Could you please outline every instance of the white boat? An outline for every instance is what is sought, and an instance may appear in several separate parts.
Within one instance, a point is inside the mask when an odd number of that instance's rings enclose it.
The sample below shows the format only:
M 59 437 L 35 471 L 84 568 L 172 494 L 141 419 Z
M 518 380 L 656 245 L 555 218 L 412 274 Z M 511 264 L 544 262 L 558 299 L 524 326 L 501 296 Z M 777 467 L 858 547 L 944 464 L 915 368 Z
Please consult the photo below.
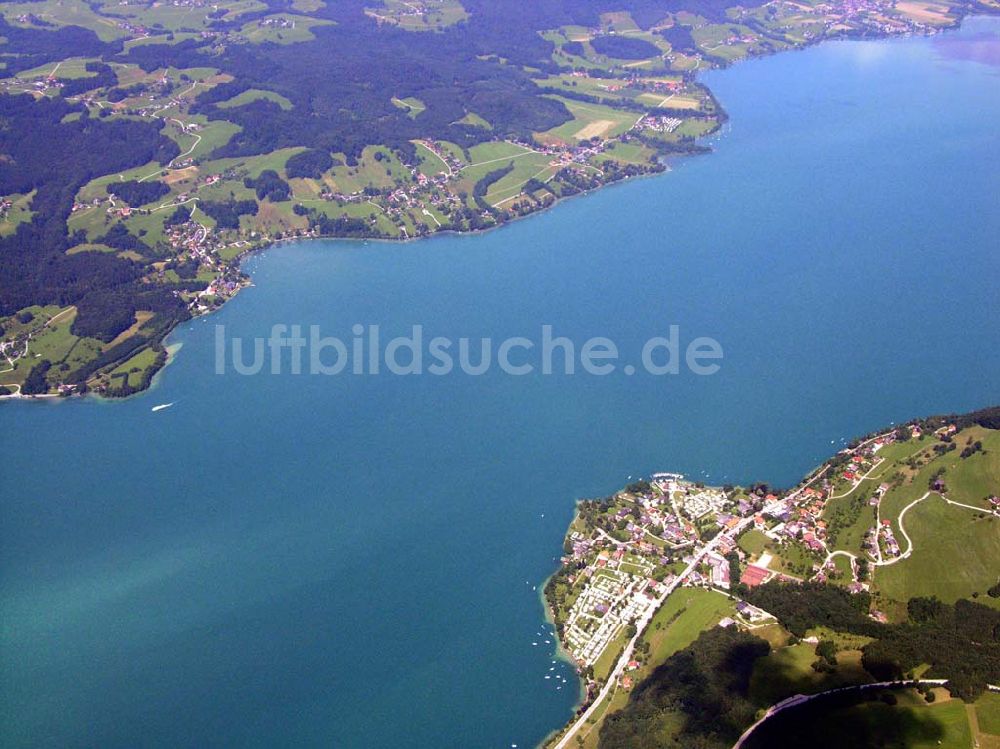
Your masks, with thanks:
M 175 404 L 173 402 L 169 403 L 157 405 L 151 408 L 151 412 L 157 412 L 166 409 L 170 407 Z

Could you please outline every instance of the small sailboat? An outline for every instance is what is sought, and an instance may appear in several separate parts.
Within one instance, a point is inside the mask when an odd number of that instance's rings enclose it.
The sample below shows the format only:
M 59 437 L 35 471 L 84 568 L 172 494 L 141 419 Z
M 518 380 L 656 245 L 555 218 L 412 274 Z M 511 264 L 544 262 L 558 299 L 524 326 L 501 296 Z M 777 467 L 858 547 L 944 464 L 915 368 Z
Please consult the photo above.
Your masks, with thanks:
M 151 412 L 157 412 L 171 407 L 175 403 L 171 402 L 170 403 L 162 404 L 157 405 L 151 408 Z

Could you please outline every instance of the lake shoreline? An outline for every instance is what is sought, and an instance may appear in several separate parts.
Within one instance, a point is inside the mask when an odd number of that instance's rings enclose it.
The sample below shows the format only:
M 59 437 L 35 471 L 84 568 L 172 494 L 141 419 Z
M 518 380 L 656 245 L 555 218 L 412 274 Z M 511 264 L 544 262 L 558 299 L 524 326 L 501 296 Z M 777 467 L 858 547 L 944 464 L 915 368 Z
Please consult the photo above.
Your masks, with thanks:
M 534 216 L 545 214 L 571 199 L 591 196 L 613 186 L 629 183 L 638 178 L 649 178 L 662 176 L 672 171 L 671 163 L 695 156 L 710 155 L 715 151 L 711 146 L 697 146 L 687 153 L 680 152 L 664 155 L 660 163 L 662 168 L 639 174 L 627 175 L 572 195 L 557 198 L 551 205 L 509 218 L 492 226 L 469 230 L 443 229 L 424 235 L 411 237 L 348 237 L 333 235 L 311 235 L 279 238 L 248 248 L 234 257 L 229 263 L 240 268 L 245 261 L 256 255 L 288 243 L 309 241 L 371 243 L 403 245 L 440 236 L 475 236 L 492 232 Z M 882 41 L 918 36 L 929 37 L 960 30 L 967 19 L 997 16 L 984 7 L 973 13 L 959 13 L 952 25 L 935 29 L 928 29 L 922 34 L 909 33 L 903 34 L 886 32 L 881 34 L 843 33 L 809 40 L 800 46 L 761 54 L 755 54 L 706 71 L 719 72 L 747 63 L 768 58 L 787 52 L 804 51 L 829 42 Z M 148 391 L 174 357 L 169 355 L 167 360 L 152 371 L 147 384 L 125 395 L 99 393 L 86 389 L 81 393 L 76 385 L 64 392 L 23 394 L 20 385 L 9 386 L 18 388 L 18 392 L 0 396 L 0 401 L 47 401 L 53 399 L 77 398 L 92 395 L 107 401 L 123 400 Z M 181 323 L 209 315 L 223 307 L 253 283 L 247 278 L 234 292 L 215 308 L 194 315 L 186 321 L 180 321 L 166 331 L 160 339 L 129 353 L 130 357 L 144 350 L 168 347 L 170 337 Z M 701 142 L 719 138 L 729 120 L 728 114 L 711 89 L 705 89 L 718 108 L 719 121 L 716 127 L 699 138 Z

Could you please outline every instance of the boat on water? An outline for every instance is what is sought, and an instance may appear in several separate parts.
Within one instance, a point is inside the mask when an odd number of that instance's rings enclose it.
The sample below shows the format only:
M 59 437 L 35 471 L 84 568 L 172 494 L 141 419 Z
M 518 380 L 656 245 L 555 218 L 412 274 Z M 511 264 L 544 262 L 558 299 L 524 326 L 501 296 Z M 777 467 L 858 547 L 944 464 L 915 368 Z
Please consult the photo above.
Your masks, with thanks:
M 172 401 L 171 403 L 161 404 L 155 406 L 151 408 L 151 412 L 157 412 L 166 409 L 170 407 L 175 404 Z

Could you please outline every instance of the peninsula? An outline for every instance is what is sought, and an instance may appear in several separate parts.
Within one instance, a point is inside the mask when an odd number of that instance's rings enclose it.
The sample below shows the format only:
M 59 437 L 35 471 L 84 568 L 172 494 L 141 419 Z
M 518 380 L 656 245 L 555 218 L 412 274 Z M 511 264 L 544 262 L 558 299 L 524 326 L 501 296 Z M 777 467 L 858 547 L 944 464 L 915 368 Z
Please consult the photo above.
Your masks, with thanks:
M 708 150 L 702 141 L 724 123 L 726 113 L 698 77 L 700 71 L 829 39 L 934 32 L 957 25 L 967 13 L 997 11 L 996 0 L 749 0 L 588 0 L 576 3 L 469 0 L 266 0 L 139 2 L 36 0 L 0 6 L 0 397 L 98 393 L 122 397 L 146 388 L 167 359 L 163 338 L 181 321 L 216 309 L 248 283 L 238 264 L 248 251 L 294 237 L 343 237 L 406 240 L 441 231 L 482 231 L 550 206 L 561 199 L 630 177 L 663 171 L 670 157 Z
M 895 689 L 907 689 L 914 722 L 885 720 L 883 739 L 902 743 L 866 744 L 867 733 L 857 735 L 858 745 L 914 746 L 931 735 L 957 736 L 948 746 L 968 746 L 972 737 L 986 746 L 1000 740 L 1000 696 L 989 693 L 1000 680 L 1000 494 L 1000 407 L 967 414 L 918 420 L 854 441 L 787 492 L 764 485 L 709 487 L 674 473 L 657 473 L 603 499 L 581 501 L 566 537 L 562 564 L 544 588 L 559 640 L 584 680 L 584 696 L 574 721 L 545 744 L 555 748 L 641 746 L 671 738 L 680 745 L 713 747 L 798 745 L 789 738 L 801 727 L 793 709 L 823 695 L 814 705 L 851 714 L 882 695 L 880 711 L 896 705 Z M 932 724 L 946 713 L 957 722 L 937 735 Z M 810 704 L 809 720 L 831 723 L 823 711 Z M 934 711 L 925 715 L 919 708 L 934 703 Z

